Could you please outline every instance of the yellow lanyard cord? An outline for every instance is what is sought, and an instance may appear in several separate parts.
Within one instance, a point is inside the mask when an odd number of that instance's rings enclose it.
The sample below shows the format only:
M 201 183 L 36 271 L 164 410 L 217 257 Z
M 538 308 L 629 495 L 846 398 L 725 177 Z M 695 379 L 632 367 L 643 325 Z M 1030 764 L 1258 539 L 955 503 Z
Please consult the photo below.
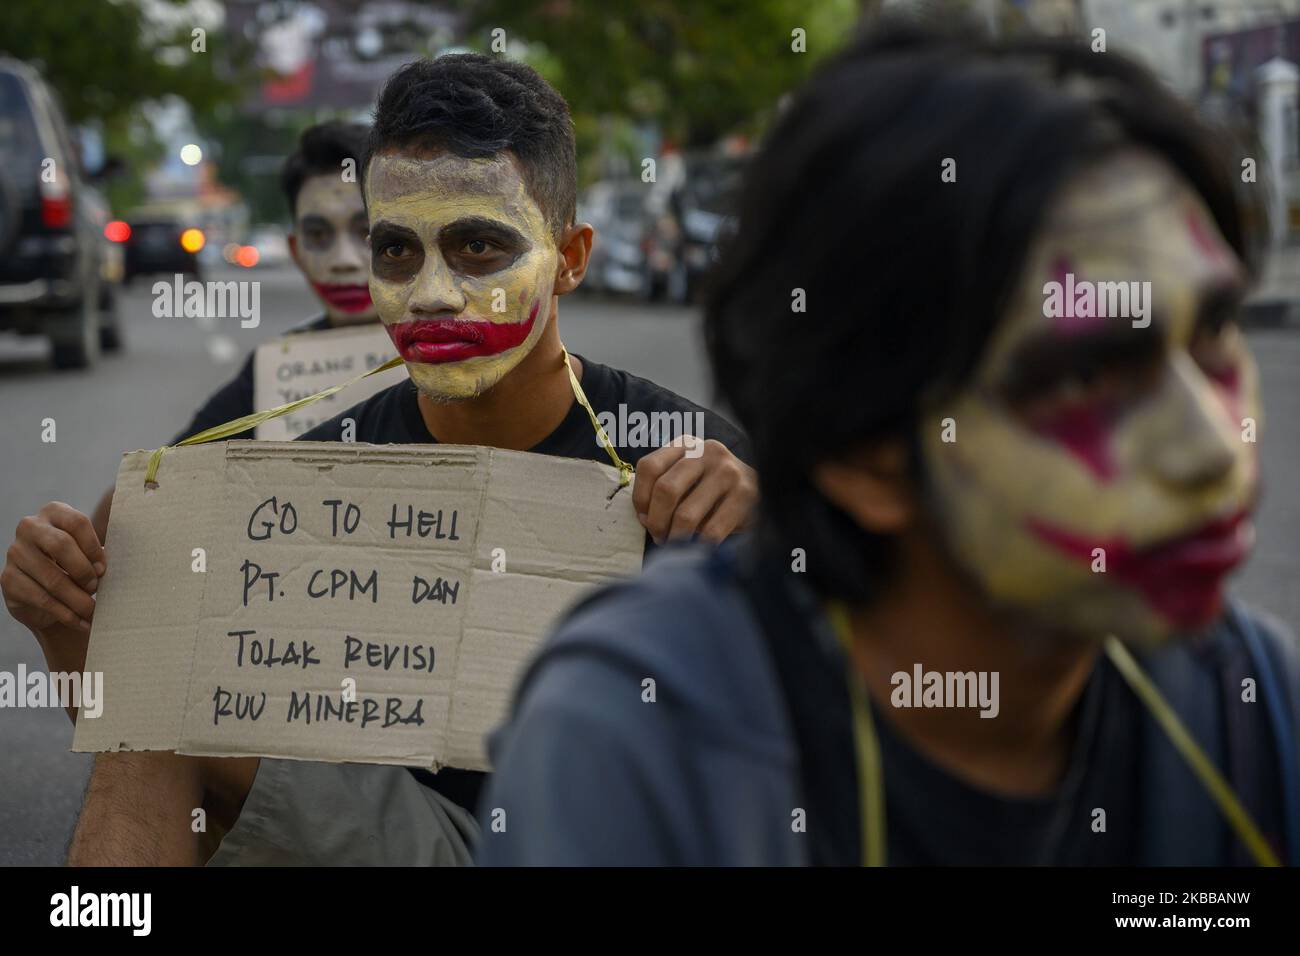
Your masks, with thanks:
M 297 400 L 238 418 L 195 434 L 177 442 L 176 447 L 193 445 L 229 438 L 270 420 L 307 406 L 347 388 L 363 379 L 399 366 L 404 361 L 398 355 L 379 366 L 353 378 Z M 566 367 L 575 397 L 587 412 L 596 431 L 598 441 L 606 450 L 620 474 L 620 488 L 630 484 L 633 467 L 619 457 L 591 407 L 572 368 L 567 351 L 562 348 Z M 156 449 L 151 455 L 145 476 L 146 486 L 154 483 L 163 453 L 169 446 L 164 445 Z
M 368 377 L 396 367 L 403 363 L 401 357 L 397 356 L 377 367 L 346 381 L 326 388 L 316 393 L 294 401 L 250 414 L 202 431 L 177 442 L 177 447 L 193 445 L 228 438 L 270 420 L 307 406 L 336 393 Z M 170 446 L 161 446 L 152 453 L 145 476 L 146 485 L 153 483 L 164 451 Z
M 1141 699 L 1176 749 L 1190 767 L 1258 865 L 1274 867 L 1282 865 L 1231 787 L 1191 735 L 1156 687 L 1124 645 L 1112 635 L 1107 637 L 1104 645 L 1107 654 L 1137 697 Z
M 606 451 L 620 474 L 620 488 L 629 484 L 634 470 L 632 465 L 623 461 L 617 453 L 612 443 L 592 408 L 573 370 L 569 354 L 562 346 L 563 355 L 571 386 L 576 399 L 586 411 L 596 434 L 598 442 Z
M 828 609 L 832 626 L 846 656 L 846 676 L 851 701 L 858 787 L 861 801 L 860 820 L 860 834 L 863 865 L 871 867 L 886 866 L 885 802 L 879 746 L 869 708 L 864 682 L 853 662 L 852 634 L 847 611 L 841 602 L 833 602 Z
M 1258 865 L 1275 867 L 1281 864 L 1231 787 L 1187 730 L 1163 696 L 1130 653 L 1116 637 L 1108 636 L 1104 644 L 1106 653 L 1131 689 L 1148 710 L 1201 783 Z M 885 866 L 886 844 L 883 780 L 878 744 L 866 697 L 864 681 L 853 664 L 851 630 L 847 610 L 841 602 L 831 602 L 827 608 L 828 617 L 845 653 L 848 667 L 861 807 L 862 856 L 866 866 Z

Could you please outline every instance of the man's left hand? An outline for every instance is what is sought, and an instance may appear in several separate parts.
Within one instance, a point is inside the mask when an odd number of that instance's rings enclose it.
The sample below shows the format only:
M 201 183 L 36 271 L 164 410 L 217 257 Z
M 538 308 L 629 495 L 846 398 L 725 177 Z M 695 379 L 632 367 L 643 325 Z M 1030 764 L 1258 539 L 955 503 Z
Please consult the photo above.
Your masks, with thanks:
M 633 500 L 639 518 L 656 543 L 697 536 L 716 543 L 749 525 L 758 495 L 757 473 L 720 442 L 686 435 L 642 458 L 637 464 Z

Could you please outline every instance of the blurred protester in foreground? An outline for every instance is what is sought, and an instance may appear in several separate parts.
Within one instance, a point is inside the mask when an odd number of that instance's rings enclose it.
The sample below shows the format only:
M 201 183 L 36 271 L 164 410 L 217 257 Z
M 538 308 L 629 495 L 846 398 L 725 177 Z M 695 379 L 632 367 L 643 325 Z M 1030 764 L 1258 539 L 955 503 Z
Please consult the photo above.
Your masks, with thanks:
M 1258 484 L 1256 369 L 1235 321 L 1246 281 L 1244 228 L 1227 169 L 1205 129 L 1145 71 L 1118 56 L 1046 39 L 991 45 L 895 27 L 861 39 L 818 74 L 784 114 L 748 174 L 737 229 L 707 303 L 706 336 L 719 387 L 753 441 L 762 495 L 756 540 L 715 553 L 665 553 L 640 579 L 609 588 L 571 613 L 521 683 L 510 722 L 493 741 L 495 773 L 483 806 L 509 822 L 499 833 L 485 825 L 478 859 L 489 864 L 1238 864 L 1300 859 L 1296 729 L 1300 676 L 1293 639 L 1224 598 L 1224 577 L 1249 554 Z M 1173 710 L 1234 796 L 1211 798 L 1216 771 L 1193 773 L 1160 724 Z

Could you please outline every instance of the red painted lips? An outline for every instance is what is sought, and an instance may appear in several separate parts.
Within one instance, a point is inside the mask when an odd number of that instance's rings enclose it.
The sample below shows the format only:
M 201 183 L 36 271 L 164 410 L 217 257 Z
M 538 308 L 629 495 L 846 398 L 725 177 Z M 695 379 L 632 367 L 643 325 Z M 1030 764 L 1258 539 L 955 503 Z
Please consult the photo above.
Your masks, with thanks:
M 371 308 L 373 303 L 370 294 L 369 289 L 367 285 L 313 283 L 314 288 L 324 301 L 330 305 L 343 311 L 353 313 L 365 311 Z
M 494 355 L 518 346 L 526 340 L 533 326 L 537 312 L 536 303 L 526 321 L 515 323 L 497 323 L 479 320 L 442 319 L 406 321 L 387 326 L 387 330 L 401 356 L 407 361 L 432 364 L 455 362 L 475 357 Z
M 1091 563 L 1096 548 L 1104 549 L 1107 572 L 1140 591 L 1150 604 L 1179 628 L 1192 629 L 1204 627 L 1216 618 L 1222 607 L 1223 580 L 1249 553 L 1253 535 L 1248 511 L 1242 510 L 1233 515 L 1212 521 L 1189 533 L 1138 551 L 1121 539 L 1091 539 L 1032 520 L 1029 525 L 1035 535 L 1065 553 Z

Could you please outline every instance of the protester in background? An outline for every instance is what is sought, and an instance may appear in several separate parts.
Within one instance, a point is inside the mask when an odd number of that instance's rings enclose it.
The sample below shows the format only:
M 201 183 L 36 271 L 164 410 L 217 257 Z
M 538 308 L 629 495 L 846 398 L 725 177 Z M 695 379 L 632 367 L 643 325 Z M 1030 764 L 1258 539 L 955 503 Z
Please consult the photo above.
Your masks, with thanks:
M 707 302 L 707 338 L 717 382 L 753 441 L 763 497 L 753 545 L 661 556 L 642 576 L 590 598 L 558 629 L 521 683 L 509 725 L 496 737 L 478 859 L 489 864 L 1235 864 L 1300 858 L 1296 719 L 1300 682 L 1294 639 L 1223 598 L 1224 577 L 1248 555 L 1258 484 L 1258 375 L 1235 319 L 1246 281 L 1244 225 L 1226 162 L 1207 131 L 1151 75 L 1121 57 L 1051 40 L 990 45 L 900 28 L 862 39 L 820 71 L 771 132 L 747 179 L 738 229 Z M 1239 802 L 1211 799 L 1209 774 L 1194 775 L 1151 715 L 1176 712 Z M 1122 283 L 1129 307 L 1109 312 L 1090 295 L 1109 282 Z M 1166 704 L 1139 701 L 1142 671 Z M 806 313 L 791 312 L 792 289 L 805 295 Z

